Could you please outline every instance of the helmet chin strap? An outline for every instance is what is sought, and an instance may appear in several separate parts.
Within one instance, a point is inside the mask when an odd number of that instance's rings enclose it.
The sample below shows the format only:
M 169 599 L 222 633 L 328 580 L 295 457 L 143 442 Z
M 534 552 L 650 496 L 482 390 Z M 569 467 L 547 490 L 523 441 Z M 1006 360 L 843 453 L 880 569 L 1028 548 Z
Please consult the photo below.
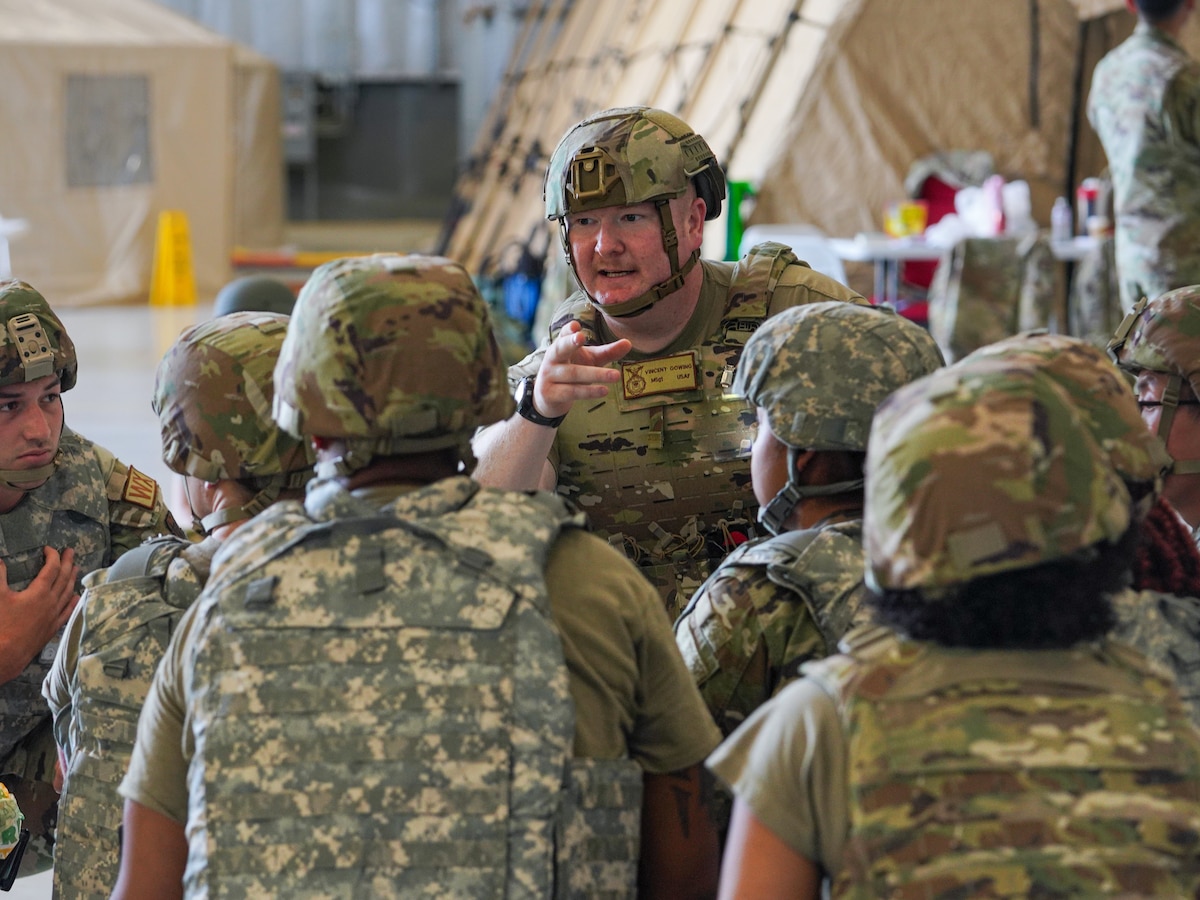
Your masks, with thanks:
M 1168 379 L 1161 396 L 1161 411 L 1157 430 L 1157 434 L 1165 447 L 1174 418 L 1180 404 L 1179 399 L 1182 383 L 1182 377 L 1176 374 L 1171 374 Z M 1200 473 L 1200 458 L 1190 460 L 1174 461 L 1169 473 L 1181 475 Z
M 607 316 L 615 318 L 631 317 L 646 310 L 659 301 L 681 289 L 687 276 L 700 260 L 700 249 L 695 250 L 681 267 L 678 260 L 678 234 L 674 226 L 668 199 L 655 201 L 660 217 L 663 245 L 670 264 L 671 276 L 637 297 L 614 304 L 602 304 L 587 293 L 588 300 Z M 577 272 L 566 232 L 567 227 L 565 218 L 560 221 L 560 230 L 569 263 L 573 271 Z
M 865 483 L 863 478 L 822 485 L 802 485 L 797 482 L 797 456 L 804 451 L 789 446 L 787 463 L 789 475 L 788 482 L 768 503 L 760 508 L 758 515 L 759 522 L 773 535 L 778 535 L 787 530 L 785 524 L 801 501 L 807 498 L 836 495 L 862 489 Z
M 6 487 L 25 492 L 31 491 L 42 485 L 54 472 L 56 468 L 56 462 L 52 462 L 40 467 L 20 470 L 10 470 L 0 469 L 0 480 Z

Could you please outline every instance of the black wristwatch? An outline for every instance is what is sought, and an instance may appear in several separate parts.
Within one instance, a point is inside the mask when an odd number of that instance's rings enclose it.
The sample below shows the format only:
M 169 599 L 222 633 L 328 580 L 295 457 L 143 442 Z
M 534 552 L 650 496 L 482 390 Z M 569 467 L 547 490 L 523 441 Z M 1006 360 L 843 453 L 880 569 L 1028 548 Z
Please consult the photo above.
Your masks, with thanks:
M 517 387 L 515 398 L 519 415 L 535 424 L 556 429 L 565 419 L 565 415 L 553 417 L 544 416 L 535 409 L 534 402 L 534 396 L 535 376 L 526 376 L 520 380 Z

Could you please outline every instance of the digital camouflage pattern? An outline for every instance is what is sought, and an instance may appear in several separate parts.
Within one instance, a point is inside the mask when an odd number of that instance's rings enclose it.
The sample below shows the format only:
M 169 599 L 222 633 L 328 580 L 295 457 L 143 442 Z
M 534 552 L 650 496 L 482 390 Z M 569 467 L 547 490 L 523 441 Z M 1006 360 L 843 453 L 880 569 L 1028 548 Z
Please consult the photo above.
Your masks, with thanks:
M 986 575 L 1023 568 L 1065 557 L 1092 544 L 1118 541 L 1131 524 L 1130 494 L 1084 423 L 1067 393 L 1043 371 L 978 365 L 950 367 L 898 390 L 878 410 L 868 449 L 864 541 L 867 560 L 867 584 L 874 589 L 939 589 Z
M 926 330 L 885 308 L 874 308 L 844 303 L 826 302 L 803 305 L 782 311 L 764 322 L 752 335 L 738 365 L 732 391 L 765 412 L 772 434 L 785 444 L 799 449 L 865 451 L 875 408 L 897 388 L 940 368 L 944 363 L 941 352 Z
M 1087 114 L 1103 145 L 1113 184 L 1115 221 L 1115 248 L 1122 307 L 1128 311 L 1142 296 L 1155 297 L 1174 288 L 1200 283 L 1200 127 L 1200 67 L 1168 34 L 1141 22 L 1129 38 L 1106 55 L 1094 69 Z
M 574 884 L 565 868 L 580 861 L 598 881 L 567 896 L 631 896 L 635 890 L 640 793 L 632 762 L 620 779 L 593 768 L 573 783 L 588 798 L 573 810 L 583 820 L 564 822 L 564 785 L 575 725 L 561 641 L 551 620 L 542 569 L 560 529 L 584 524 L 552 495 L 489 491 L 461 476 L 408 493 L 380 508 L 327 481 L 309 490 L 305 504 L 279 503 L 231 536 L 220 553 L 189 636 L 186 699 L 196 751 L 189 772 L 187 896 L 243 897 L 370 894 L 380 896 L 545 896 L 548 884 Z
M 40 293 L 27 283 L 16 279 L 0 283 L 0 321 L 5 325 L 0 331 L 0 384 L 21 383 L 55 373 L 59 374 L 61 390 L 66 391 L 76 384 L 78 364 L 74 345 L 61 322 Z M 36 321 L 19 317 L 34 317 Z
M 210 482 L 229 479 L 263 479 L 294 473 L 292 479 L 279 479 L 299 488 L 306 481 L 315 462 L 310 443 L 283 432 L 272 418 L 273 376 L 288 326 L 288 316 L 261 312 L 236 312 L 195 325 L 183 331 L 158 363 L 152 405 L 159 419 L 164 461 L 171 470 Z
M 864 606 L 862 531 L 861 519 L 854 519 L 791 532 L 745 544 L 732 552 L 695 595 L 675 625 L 676 643 L 717 725 L 727 737 L 754 711 L 800 674 L 801 664 L 836 652 L 838 642 L 852 626 L 863 623 L 869 615 Z
M 738 264 L 703 261 L 704 279 L 696 319 L 723 310 L 717 328 L 690 347 L 685 341 L 662 352 L 692 354 L 699 377 L 698 388 L 627 399 L 620 385 L 611 385 L 607 399 L 574 406 L 558 430 L 549 460 L 557 473 L 557 491 L 582 508 L 599 534 L 624 552 L 658 588 L 673 621 L 719 560 L 754 531 L 756 503 L 750 484 L 749 465 L 755 418 L 751 405 L 730 393 L 737 363 L 747 339 L 768 315 L 792 306 L 827 301 L 866 304 L 858 294 L 798 262 L 789 248 L 769 242 L 755 247 Z M 603 319 L 580 291 L 561 304 L 540 347 L 509 370 L 509 385 L 537 372 L 550 341 L 570 321 L 579 322 L 590 345 L 612 341 Z M 641 365 L 647 357 L 634 351 L 622 361 L 626 367 Z
M 725 192 L 725 178 L 711 149 L 684 121 L 664 111 L 647 107 L 626 107 L 606 110 L 582 120 L 568 131 L 551 155 L 544 184 L 545 211 L 547 219 L 560 219 L 570 213 L 681 196 L 695 178 L 698 192 L 707 204 L 706 219 L 717 218 Z
M 169 536 L 148 541 L 140 575 L 112 577 L 121 566 L 94 572 L 85 579 L 85 591 L 68 625 L 51 673 L 43 689 L 54 717 L 55 737 L 67 761 L 57 823 L 54 880 L 55 896 L 99 900 L 111 894 L 119 871 L 120 839 L 124 801 L 116 791 L 130 760 L 139 716 L 156 670 L 183 612 L 195 601 L 207 579 L 218 541 L 211 537 L 199 544 Z M 141 548 L 122 558 L 122 562 L 142 553 Z
M 1060 651 L 953 651 L 899 639 L 879 628 L 851 640 L 846 653 L 804 667 L 837 700 L 846 738 L 850 831 L 841 871 L 834 876 L 833 897 L 869 897 L 1196 896 L 1200 882 L 1200 735 L 1189 722 L 1168 676 L 1132 650 L 1110 644 Z
M 1111 636 L 1130 645 L 1172 673 L 1187 711 L 1194 723 L 1200 724 L 1200 600 L 1145 590 L 1141 591 L 1125 590 L 1112 595 L 1111 602 L 1118 621 Z
M 1053 303 L 1057 290 L 1055 261 L 1046 237 L 1034 235 L 1026 238 L 967 238 L 959 242 L 937 267 L 929 291 L 929 330 L 950 363 L 978 348 L 1021 331 L 1048 327 L 1054 318 Z
M 970 365 L 983 360 L 993 360 L 1019 367 L 1030 366 L 1045 373 L 1064 389 L 1096 441 L 1108 453 L 1111 464 L 1127 482 L 1153 482 L 1159 485 L 1171 462 L 1162 441 L 1147 429 L 1129 385 L 1104 351 L 1077 338 L 1040 333 L 1018 335 L 981 348 L 963 359 L 962 365 Z
M 413 453 L 457 446 L 469 457 L 469 439 L 475 428 L 506 418 L 515 407 L 504 380 L 504 368 L 487 309 L 469 275 L 456 263 L 439 257 L 380 254 L 340 259 L 319 266 L 302 289 L 292 316 L 275 375 L 274 417 L 281 427 L 296 437 L 344 438 L 363 455 Z
M 1117 331 L 1109 345 L 1109 351 L 1121 367 L 1135 373 L 1143 370 L 1168 373 L 1188 382 L 1196 396 L 1200 397 L 1200 283 L 1172 290 L 1144 303 L 1139 302 Z

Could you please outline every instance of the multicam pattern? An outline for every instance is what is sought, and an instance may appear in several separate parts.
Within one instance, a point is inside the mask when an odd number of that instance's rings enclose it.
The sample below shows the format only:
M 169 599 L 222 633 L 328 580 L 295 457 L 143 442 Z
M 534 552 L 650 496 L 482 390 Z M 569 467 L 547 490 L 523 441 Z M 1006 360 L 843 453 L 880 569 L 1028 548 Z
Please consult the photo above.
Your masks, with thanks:
M 42 333 L 34 336 L 38 339 L 45 338 L 52 357 L 52 369 L 59 374 L 62 391 L 69 390 L 76 383 L 77 359 L 74 345 L 61 322 L 38 291 L 25 282 L 12 280 L 0 283 L 0 384 L 10 384 L 28 381 L 25 356 L 8 330 L 7 325 L 12 318 L 24 314 L 36 315 L 42 328 Z
M 1095 66 L 1087 114 L 1104 147 L 1113 183 L 1116 232 L 1116 258 L 1122 305 L 1127 311 L 1143 296 L 1155 297 L 1171 289 L 1200 282 L 1200 124 L 1200 67 L 1179 44 L 1159 30 L 1140 23 L 1132 35 Z
M 696 316 L 703 316 L 716 307 L 724 311 L 717 328 L 695 347 L 702 388 L 628 401 L 614 384 L 605 400 L 576 404 L 557 431 L 552 459 L 556 466 L 558 492 L 583 508 L 599 534 L 624 551 L 658 588 L 673 620 L 720 559 L 754 531 L 756 504 L 749 480 L 749 456 L 753 438 L 754 412 L 748 403 L 730 393 L 736 366 L 746 341 L 771 311 L 826 301 L 865 303 L 856 293 L 797 262 L 790 249 L 770 242 L 757 246 L 737 264 L 703 261 L 704 283 Z M 537 372 L 550 341 L 569 320 L 579 322 L 590 343 L 606 343 L 603 320 L 580 291 L 561 304 L 542 346 L 508 371 L 511 384 Z M 636 364 L 641 357 L 631 353 L 625 360 Z
M 960 241 L 938 267 L 929 290 L 929 330 L 943 351 L 947 361 L 954 361 L 978 348 L 1023 330 L 1047 327 L 1053 318 L 1052 305 L 1056 290 L 1056 265 L 1047 240 L 1043 237 L 1025 238 L 968 238 Z
M 853 626 L 865 620 L 861 520 L 852 520 L 803 531 L 793 531 L 737 548 L 697 592 L 675 625 L 676 643 L 718 726 L 727 737 L 747 716 L 799 675 L 802 663 L 835 653 L 838 641 Z
M 1135 372 L 1142 370 L 1171 373 L 1189 382 L 1196 395 L 1200 397 L 1200 284 L 1175 289 L 1144 303 L 1139 302 L 1110 343 L 1109 348 L 1121 367 Z
M 546 175 L 544 195 L 547 219 L 559 219 L 568 213 L 611 206 L 630 205 L 656 199 L 682 196 L 693 178 L 703 181 L 718 207 L 707 211 L 707 218 L 715 218 L 725 191 L 725 179 L 708 144 L 683 121 L 665 111 L 644 107 L 609 109 L 582 120 L 565 135 L 552 154 Z
M 637 793 L 629 773 L 595 789 L 610 796 L 584 825 L 563 823 L 559 807 L 573 738 L 573 712 L 560 639 L 551 622 L 542 574 L 548 550 L 562 527 L 582 525 L 555 497 L 484 490 L 463 477 L 419 489 L 380 509 L 326 481 L 309 490 L 305 505 L 278 503 L 227 541 L 196 613 L 187 700 L 197 752 L 190 771 L 188 896 L 259 897 L 377 893 L 381 896 L 489 896 L 539 894 L 555 879 L 555 829 L 584 841 L 589 827 L 603 829 L 588 851 L 610 856 L 580 860 L 608 874 L 601 890 L 633 892 Z
M 280 429 L 272 419 L 273 375 L 286 332 L 288 316 L 266 313 L 236 312 L 187 328 L 168 350 L 158 366 L 152 403 L 160 424 L 164 461 L 172 470 L 211 482 L 226 479 L 261 478 L 294 472 L 309 473 L 315 461 L 308 440 L 299 440 Z
M 367 441 L 368 452 L 389 453 L 418 452 L 463 444 L 475 428 L 506 418 L 514 409 L 488 310 L 468 274 L 456 263 L 441 257 L 382 255 L 341 259 L 319 266 L 302 289 L 291 319 L 275 376 L 274 417 L 285 430 L 298 437 L 319 436 Z
M 70 623 L 47 685 L 55 684 L 65 691 L 63 697 L 48 689 L 47 698 L 54 716 L 57 741 L 68 761 L 58 815 L 54 877 L 56 896 L 91 900 L 107 899 L 115 884 L 120 858 L 119 828 L 122 822 L 123 800 L 116 791 L 131 757 L 139 716 L 155 672 L 181 614 L 200 594 L 219 543 L 211 537 L 199 545 L 169 537 L 153 540 L 140 576 L 109 579 L 112 568 L 92 573 Z
M 1131 482 L 1156 481 L 1162 477 L 1171 461 L 1161 440 L 1147 429 L 1128 384 L 1103 351 L 1078 339 L 1063 335 L 1023 334 L 994 343 L 972 353 L 961 362 L 964 366 L 985 360 L 997 360 L 1016 367 L 1029 366 L 1044 372 L 1065 390 L 1095 439 L 1109 454 L 1111 463 L 1122 477 Z
M 800 449 L 865 451 L 872 418 L 878 405 L 896 389 L 943 366 L 942 354 L 928 332 L 892 311 L 844 303 L 826 302 L 793 307 L 770 318 L 753 334 L 738 365 L 732 391 L 765 411 L 772 433 L 783 443 Z
M 834 897 L 1194 896 L 1200 885 L 1200 800 L 1200 733 L 1189 723 L 1169 679 L 1134 652 L 1115 645 L 1069 651 L 959 653 L 881 636 L 877 630 L 869 643 L 853 642 L 848 653 L 808 665 L 805 671 L 839 699 L 847 741 L 851 828 L 842 871 L 834 878 Z M 1070 660 L 1091 655 L 1095 664 L 1074 670 Z
M 1104 451 L 1095 442 L 1067 393 L 1042 371 L 977 365 L 948 368 L 898 390 L 878 410 L 868 450 L 864 542 L 868 564 L 867 583 L 874 588 L 939 588 L 1060 558 L 1095 543 L 1116 540 L 1130 527 L 1130 496 Z

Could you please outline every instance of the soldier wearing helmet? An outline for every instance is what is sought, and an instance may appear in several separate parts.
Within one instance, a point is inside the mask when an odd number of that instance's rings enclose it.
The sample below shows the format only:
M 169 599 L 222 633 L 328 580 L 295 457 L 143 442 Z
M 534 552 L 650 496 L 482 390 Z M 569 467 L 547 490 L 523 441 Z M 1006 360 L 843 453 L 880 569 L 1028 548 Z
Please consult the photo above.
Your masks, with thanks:
M 758 428 L 750 468 L 762 523 L 771 536 L 740 545 L 701 587 L 675 625 L 677 644 L 719 727 L 727 736 L 755 709 L 797 676 L 802 663 L 834 653 L 838 642 L 856 620 L 863 593 L 862 517 L 862 464 L 875 408 L 894 390 L 941 367 L 942 355 L 927 332 L 891 311 L 840 303 L 819 303 L 788 309 L 766 321 L 748 342 L 734 379 L 733 392 L 757 406 Z
M 1121 323 L 1108 346 L 1108 351 L 1120 366 L 1135 377 L 1135 392 L 1146 424 L 1163 442 L 1173 462 L 1164 484 L 1164 495 L 1191 530 L 1195 541 L 1200 542 L 1200 390 L 1200 285 L 1171 290 L 1152 300 L 1143 297 Z
M 657 596 L 629 561 L 583 528 L 583 519 L 553 494 L 486 489 L 469 478 L 473 431 L 508 415 L 513 405 L 486 305 L 462 267 L 438 257 L 379 255 L 335 261 L 318 268 L 300 294 L 275 373 L 274 417 L 285 430 L 314 444 L 318 474 L 302 504 L 276 504 L 232 537 L 218 556 L 216 574 L 182 620 L 155 677 L 122 793 L 127 798 L 121 875 L 114 897 L 144 896 L 158 884 L 183 885 L 185 896 L 210 896 L 234 884 L 248 896 L 293 896 L 318 886 L 328 895 L 451 896 L 549 895 L 554 885 L 576 895 L 704 897 L 716 890 L 717 838 L 704 807 L 700 762 L 720 739 L 677 653 Z
M 54 716 L 54 729 L 65 779 L 59 810 L 54 877 L 56 896 L 107 898 L 115 883 L 120 852 L 118 833 L 124 804 L 116 790 L 131 753 L 138 715 L 172 630 L 203 588 L 220 544 L 249 518 L 277 500 L 299 498 L 315 463 L 309 444 L 284 433 L 271 418 L 274 368 L 286 333 L 287 316 L 270 313 L 236 312 L 190 327 L 180 335 L 159 363 L 152 405 L 159 418 L 164 463 L 183 478 L 198 532 L 207 536 L 197 543 L 170 536 L 153 538 L 123 556 L 112 567 L 91 573 L 42 689 Z
M 65 426 L 61 394 L 75 386 L 78 366 L 74 346 L 61 322 L 38 291 L 22 281 L 0 281 L 0 617 L 5 623 L 0 644 L 0 776 L 9 784 L 25 812 L 33 837 L 22 865 L 25 874 L 50 865 L 56 793 L 53 775 L 56 757 L 48 710 L 39 688 L 53 658 L 60 631 L 75 605 L 81 575 L 112 563 L 121 554 L 153 534 L 178 530 L 155 481 Z
M 598 532 L 627 553 L 656 584 L 674 615 L 719 559 L 753 531 L 754 496 L 748 489 L 752 412 L 728 393 L 744 341 L 765 318 L 787 307 L 830 300 L 866 303 L 858 294 L 802 264 L 782 244 L 762 244 L 737 263 L 700 260 L 704 221 L 718 216 L 724 195 L 724 178 L 709 145 L 684 122 L 663 110 L 636 107 L 605 110 L 569 129 L 550 158 L 544 192 L 547 218 L 557 223 L 567 261 L 581 288 L 558 308 L 543 344 L 508 373 L 518 399 L 517 415 L 480 436 L 476 446 L 481 462 L 476 477 L 488 484 L 521 489 L 552 488 L 584 507 Z
M 1199 888 L 1200 734 L 1188 720 L 1170 676 L 1132 649 L 1104 638 L 1114 620 L 1109 597 L 1126 583 L 1136 538 L 1129 491 L 1065 389 L 1042 369 L 985 365 L 954 365 L 898 390 L 878 409 L 867 450 L 864 537 L 870 606 L 878 624 L 848 634 L 839 654 L 804 666 L 804 676 L 763 706 L 709 760 L 737 796 L 721 889 L 770 896 L 817 897 L 823 880 L 833 896 L 1035 895 L 1192 896 Z

